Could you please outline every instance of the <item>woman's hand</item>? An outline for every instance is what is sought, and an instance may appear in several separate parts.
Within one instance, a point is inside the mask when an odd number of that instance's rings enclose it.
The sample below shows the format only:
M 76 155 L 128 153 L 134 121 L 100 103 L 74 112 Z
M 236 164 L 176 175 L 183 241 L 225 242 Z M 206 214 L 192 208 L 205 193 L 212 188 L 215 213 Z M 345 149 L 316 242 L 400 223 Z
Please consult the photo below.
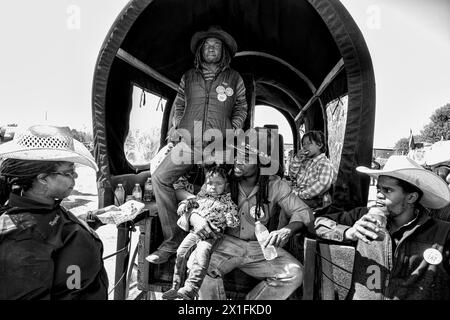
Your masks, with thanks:
M 355 223 L 352 227 L 346 230 L 344 234 L 344 239 L 354 241 L 361 240 L 365 242 L 365 243 L 369 243 L 374 240 L 378 238 L 377 232 L 380 230 L 377 226 L 377 220 L 369 215 L 364 215 L 357 221 Z
M 287 228 L 283 228 L 278 230 L 270 232 L 269 236 L 264 243 L 264 247 L 267 247 L 268 245 L 272 245 L 276 247 L 282 247 L 286 244 L 289 239 L 290 235 L 291 237 L 292 230 L 291 230 Z
M 106 212 L 111 211 L 120 211 L 120 208 L 114 205 L 109 206 L 91 211 L 89 211 L 85 214 L 82 214 L 78 215 L 78 219 L 85 221 L 91 228 L 95 230 L 99 228 L 101 226 L 105 225 L 98 217 L 98 215 L 100 215 Z

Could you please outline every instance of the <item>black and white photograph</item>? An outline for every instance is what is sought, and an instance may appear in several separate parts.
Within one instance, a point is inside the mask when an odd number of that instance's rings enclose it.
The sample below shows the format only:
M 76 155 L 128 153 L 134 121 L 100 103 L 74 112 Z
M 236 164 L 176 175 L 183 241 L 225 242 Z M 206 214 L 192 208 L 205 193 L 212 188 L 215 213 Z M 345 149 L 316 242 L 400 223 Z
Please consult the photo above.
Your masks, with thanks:
M 450 300 L 450 0 L 26 0 L 1 3 L 0 102 L 0 300 L 139 300 L 139 307 L 151 309 L 155 305 L 170 318 L 189 319 L 256 317 L 271 319 L 283 314 L 284 307 L 293 312 L 308 300 L 318 303 L 325 300 Z

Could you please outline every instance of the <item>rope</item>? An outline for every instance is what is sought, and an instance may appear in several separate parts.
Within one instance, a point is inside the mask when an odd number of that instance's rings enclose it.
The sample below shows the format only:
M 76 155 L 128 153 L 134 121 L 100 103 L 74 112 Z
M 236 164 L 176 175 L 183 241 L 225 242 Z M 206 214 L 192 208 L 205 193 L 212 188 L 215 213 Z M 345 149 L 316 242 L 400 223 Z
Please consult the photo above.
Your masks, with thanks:
M 124 247 L 117 251 L 105 257 L 103 257 L 103 260 L 105 260 L 123 251 L 129 247 L 131 248 L 131 239 L 132 233 L 135 229 L 135 225 L 133 221 L 127 221 L 130 222 L 130 223 L 128 231 L 128 241 L 125 245 Z
M 128 265 L 129 259 L 129 252 L 131 249 L 131 242 L 132 230 L 133 229 L 129 228 L 128 233 L 128 241 L 126 245 L 123 248 L 116 252 L 102 259 L 104 259 L 104 260 L 112 256 L 117 254 L 122 251 L 128 248 L 128 253 L 126 257 L 125 258 L 125 264 L 126 266 Z M 128 270 L 127 266 L 118 281 L 115 284 L 112 289 L 108 292 L 108 296 L 111 294 L 120 283 L 123 279 L 127 273 Z
M 346 269 L 340 266 L 335 263 L 324 257 L 316 250 L 315 249 L 315 254 L 321 258 L 328 262 L 334 266 L 348 273 L 353 274 L 353 272 Z M 350 290 L 352 288 L 348 288 L 338 283 L 331 278 L 325 273 L 322 270 L 321 273 L 324 276 L 334 284 L 346 290 Z
M 123 278 L 126 274 L 126 272 L 127 274 L 126 269 L 122 274 L 120 278 L 114 286 L 108 293 L 108 296 L 112 293 L 117 286 L 121 282 Z
M 128 284 L 126 290 L 126 297 L 130 296 L 129 295 L 129 288 L 132 275 L 134 266 L 135 266 L 135 261 L 138 251 L 139 245 L 139 241 L 136 245 L 136 246 L 131 259 L 131 262 L 128 269 L 128 274 L 126 282 Z M 131 244 L 130 247 L 131 249 Z
M 128 244 L 127 246 L 126 244 L 126 246 L 119 250 L 105 257 L 103 257 L 103 260 L 105 260 L 115 255 L 116 255 L 126 249 L 127 249 Z

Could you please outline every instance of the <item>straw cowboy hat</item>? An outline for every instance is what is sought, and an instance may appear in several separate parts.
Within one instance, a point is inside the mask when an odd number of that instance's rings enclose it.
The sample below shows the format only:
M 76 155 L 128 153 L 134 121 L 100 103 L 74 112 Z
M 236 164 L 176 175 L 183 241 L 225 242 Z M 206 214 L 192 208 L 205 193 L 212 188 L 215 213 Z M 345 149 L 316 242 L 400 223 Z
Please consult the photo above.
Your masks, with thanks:
M 383 175 L 393 177 L 407 182 L 419 188 L 423 193 L 420 203 L 425 207 L 433 209 L 438 209 L 444 207 L 450 203 L 450 190 L 446 183 L 438 176 L 432 172 L 425 169 L 410 158 L 406 156 L 392 155 L 387 161 L 383 169 L 379 170 L 371 169 L 366 167 L 360 166 L 355 169 L 358 171 L 367 174 L 372 177 L 378 179 L 378 177 Z
M 20 133 L 16 133 L 12 141 L 0 145 L 0 159 L 40 160 L 47 161 L 64 161 L 76 163 L 88 166 L 98 172 L 98 168 L 93 157 L 85 146 L 71 136 L 67 128 L 43 125 L 36 125 L 29 128 Z
M 200 31 L 195 33 L 191 39 L 191 43 L 190 46 L 192 53 L 196 54 L 195 53 L 200 42 L 204 39 L 213 37 L 220 40 L 228 47 L 231 57 L 235 57 L 234 56 L 237 50 L 237 43 L 231 35 L 224 31 L 218 26 L 212 26 L 206 31 Z

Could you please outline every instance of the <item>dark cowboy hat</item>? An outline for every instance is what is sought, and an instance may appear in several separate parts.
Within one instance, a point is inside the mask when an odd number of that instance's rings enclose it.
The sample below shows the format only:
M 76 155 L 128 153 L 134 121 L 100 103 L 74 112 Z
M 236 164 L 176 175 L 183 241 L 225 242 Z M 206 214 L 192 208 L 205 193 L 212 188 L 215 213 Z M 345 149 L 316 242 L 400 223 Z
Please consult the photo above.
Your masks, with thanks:
M 196 54 L 195 53 L 200 42 L 204 39 L 212 37 L 216 38 L 220 40 L 228 47 L 231 57 L 233 57 L 237 50 L 237 43 L 231 35 L 224 31 L 218 26 L 212 26 L 206 31 L 200 31 L 195 33 L 192 38 L 190 46 L 192 53 Z
M 246 154 L 257 156 L 262 166 L 268 166 L 271 164 L 280 167 L 279 142 L 279 134 L 267 128 L 257 127 L 248 130 L 245 135 L 238 138 L 237 145 L 233 144 L 227 144 L 228 148 L 234 148 L 237 152 L 237 157 L 243 160 Z M 248 139 L 245 138 L 246 135 Z

